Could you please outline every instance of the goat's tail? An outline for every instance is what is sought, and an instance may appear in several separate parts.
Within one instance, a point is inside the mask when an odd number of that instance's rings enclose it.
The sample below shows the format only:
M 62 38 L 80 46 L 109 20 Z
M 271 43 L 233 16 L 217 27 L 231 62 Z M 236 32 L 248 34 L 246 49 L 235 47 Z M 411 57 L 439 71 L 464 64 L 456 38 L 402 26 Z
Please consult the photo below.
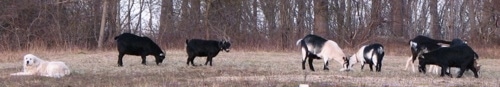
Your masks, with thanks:
M 189 42 L 189 39 L 186 39 L 186 44 L 190 43 Z
M 479 59 L 478 55 L 475 51 L 474 54 L 474 59 Z
M 383 47 L 379 47 L 377 50 L 378 55 L 379 54 L 383 54 L 384 52 L 384 48 Z
M 298 39 L 300 40 L 297 40 L 296 44 L 297 46 L 301 44 L 302 39 Z
M 300 47 L 305 49 L 306 50 L 306 54 L 307 54 L 311 51 L 309 51 L 305 41 L 303 39 L 299 39 L 296 43 L 296 45 L 300 46 Z
M 117 40 L 119 37 L 119 36 L 117 36 L 113 38 L 115 39 L 113 40 Z

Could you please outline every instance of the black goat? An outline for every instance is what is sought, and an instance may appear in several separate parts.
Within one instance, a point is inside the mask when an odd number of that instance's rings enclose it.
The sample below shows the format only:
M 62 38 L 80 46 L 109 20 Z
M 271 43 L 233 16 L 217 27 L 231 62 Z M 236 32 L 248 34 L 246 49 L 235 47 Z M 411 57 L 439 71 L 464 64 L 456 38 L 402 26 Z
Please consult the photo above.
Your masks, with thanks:
M 194 63 L 195 56 L 196 57 L 207 57 L 207 60 L 205 64 L 206 66 L 210 61 L 210 66 L 212 66 L 212 58 L 216 56 L 217 56 L 218 53 L 223 50 L 227 52 L 228 52 L 231 50 L 229 49 L 231 45 L 228 41 L 224 41 L 206 40 L 196 39 L 192 39 L 190 40 L 186 40 L 186 49 L 188 56 L 187 63 L 189 66 L 190 62 L 193 66 L 197 66 Z
M 414 69 L 414 65 L 413 63 L 417 58 L 423 49 L 424 48 L 426 48 L 428 50 L 434 50 L 441 47 L 445 47 L 449 46 L 451 42 L 442 40 L 438 40 L 432 39 L 428 37 L 420 35 L 410 40 L 409 42 L 411 50 L 412 56 L 407 60 L 405 69 L 406 71 L 408 67 L 410 64 L 413 71 Z
M 430 64 L 432 64 L 437 65 L 441 67 L 441 72 L 440 76 L 444 76 L 445 73 L 451 77 L 451 74 L 447 72 L 448 68 L 451 67 L 459 67 L 460 69 L 457 78 L 463 77 L 462 76 L 465 70 L 469 69 L 474 73 L 474 77 L 478 78 L 477 69 L 475 64 L 477 55 L 469 46 L 465 45 L 458 45 L 456 46 L 455 46 L 439 48 L 435 50 L 431 50 L 431 51 L 427 53 L 423 53 L 419 58 L 419 72 L 421 72 L 425 73 L 426 68 L 425 65 Z
M 142 64 L 146 65 L 146 56 L 151 55 L 155 56 L 157 66 L 158 65 L 164 60 L 165 56 L 164 52 L 161 49 L 158 45 L 149 38 L 147 37 L 142 37 L 132 34 L 128 33 L 124 33 L 114 38 L 116 41 L 119 53 L 118 58 L 118 64 L 119 66 L 123 66 L 123 64 L 122 59 L 125 54 L 141 56 L 142 60 Z
M 448 47 L 451 43 L 452 42 L 442 40 L 438 40 L 432 39 L 428 37 L 420 35 L 414 38 L 409 41 L 411 47 L 412 55 L 412 61 L 414 62 L 416 59 L 419 53 L 425 48 L 428 50 L 434 50 L 441 47 L 446 47 L 448 44 Z

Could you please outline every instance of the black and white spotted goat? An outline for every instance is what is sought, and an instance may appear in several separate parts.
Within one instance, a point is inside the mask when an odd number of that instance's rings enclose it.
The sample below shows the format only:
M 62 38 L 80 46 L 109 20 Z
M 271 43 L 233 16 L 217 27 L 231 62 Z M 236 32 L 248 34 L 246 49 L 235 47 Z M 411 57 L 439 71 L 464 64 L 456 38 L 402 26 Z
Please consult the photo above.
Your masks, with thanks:
M 296 44 L 301 46 L 302 58 L 302 69 L 305 69 L 305 65 L 306 59 L 308 59 L 310 68 L 313 71 L 315 71 L 312 63 L 314 58 L 315 59 L 323 59 L 324 61 L 324 70 L 329 70 L 328 65 L 330 59 L 334 59 L 344 67 L 340 70 L 342 71 L 346 70 L 347 64 L 348 59 L 347 58 L 340 47 L 339 47 L 337 43 L 331 40 L 328 40 L 316 35 L 308 34 L 310 35 L 307 35 L 303 38 L 298 40 Z
M 361 62 L 361 69 L 362 71 L 365 64 L 369 64 L 370 70 L 370 71 L 374 71 L 373 70 L 372 66 L 375 65 L 376 71 L 379 72 L 381 71 L 382 63 L 383 58 L 385 53 L 384 51 L 384 47 L 380 44 L 377 43 L 371 44 L 363 46 L 354 54 L 350 57 L 349 62 L 348 70 L 353 70 L 352 66 L 358 62 Z

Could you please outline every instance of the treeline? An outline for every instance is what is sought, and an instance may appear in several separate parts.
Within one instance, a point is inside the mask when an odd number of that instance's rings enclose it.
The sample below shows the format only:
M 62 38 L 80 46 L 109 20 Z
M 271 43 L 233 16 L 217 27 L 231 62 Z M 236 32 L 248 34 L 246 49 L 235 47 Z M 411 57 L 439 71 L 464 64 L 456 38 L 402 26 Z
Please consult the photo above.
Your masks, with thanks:
M 182 49 L 186 39 L 194 38 L 211 39 L 219 40 L 228 39 L 234 44 L 233 48 L 248 50 L 296 50 L 295 42 L 307 34 L 313 33 L 338 42 L 340 46 L 350 48 L 374 41 L 388 41 L 384 44 L 407 45 L 406 41 L 418 35 L 425 35 L 433 38 L 450 40 L 454 38 L 460 38 L 468 40 L 472 45 L 480 46 L 489 45 L 500 45 L 500 0 L 495 0 L 1 0 L 0 5 L 0 51 L 12 51 L 38 48 L 45 49 L 97 49 L 100 44 L 102 48 L 115 49 L 114 36 L 124 32 L 134 33 L 138 35 L 152 37 L 161 47 L 171 49 Z

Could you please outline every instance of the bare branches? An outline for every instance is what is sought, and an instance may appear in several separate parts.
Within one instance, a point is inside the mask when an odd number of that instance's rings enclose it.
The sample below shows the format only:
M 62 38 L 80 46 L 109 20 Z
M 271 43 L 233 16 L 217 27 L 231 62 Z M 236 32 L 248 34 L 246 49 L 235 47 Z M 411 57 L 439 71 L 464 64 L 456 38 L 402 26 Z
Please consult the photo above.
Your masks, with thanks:
M 445 39 L 458 38 L 467 39 L 478 44 L 490 44 L 500 42 L 500 10 L 497 5 L 500 1 L 496 0 L 455 0 L 451 1 L 441 0 L 377 0 L 373 1 L 359 0 L 286 0 L 282 1 L 276 0 L 107 0 L 108 7 L 99 0 L 9 0 L 0 2 L 0 43 L 1 49 L 20 50 L 38 47 L 65 49 L 74 47 L 88 49 L 94 49 L 98 47 L 109 48 L 115 47 L 113 37 L 124 32 L 129 32 L 151 37 L 158 41 L 160 46 L 170 48 L 181 48 L 185 39 L 198 38 L 235 41 L 235 49 L 268 50 L 296 50 L 292 42 L 308 34 L 313 33 L 338 42 L 340 47 L 352 47 L 376 41 L 377 38 L 388 39 L 396 38 L 400 42 L 418 35 L 437 36 Z

